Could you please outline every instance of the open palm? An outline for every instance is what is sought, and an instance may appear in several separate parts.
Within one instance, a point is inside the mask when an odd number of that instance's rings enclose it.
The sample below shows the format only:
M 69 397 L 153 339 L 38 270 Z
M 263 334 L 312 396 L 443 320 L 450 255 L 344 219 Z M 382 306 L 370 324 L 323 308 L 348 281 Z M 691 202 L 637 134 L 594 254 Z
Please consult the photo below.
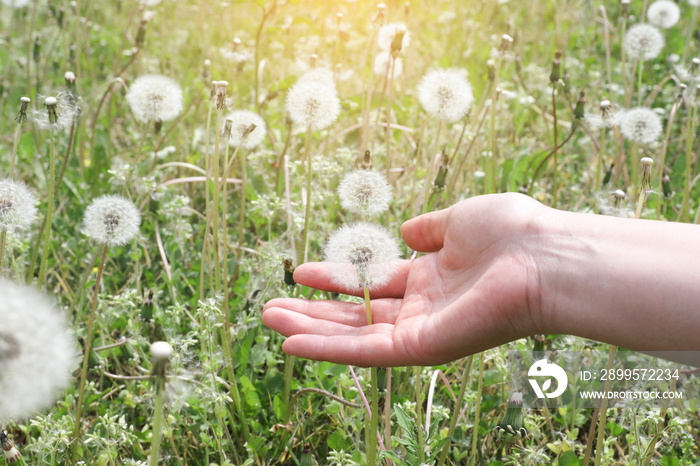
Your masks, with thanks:
M 374 325 L 367 325 L 364 305 L 331 301 L 291 299 L 273 299 L 265 305 L 263 320 L 266 325 L 288 337 L 283 346 L 285 352 L 305 358 L 366 366 L 431 365 L 443 363 L 535 333 L 538 329 L 539 280 L 531 246 L 537 230 L 537 218 L 546 208 L 526 197 L 515 195 L 495 195 L 470 199 L 445 210 L 421 216 L 407 222 L 402 226 L 402 234 L 409 247 L 430 254 L 397 263 L 397 273 L 389 284 L 372 292 L 371 306 Z M 314 288 L 331 291 L 341 291 L 330 280 L 329 263 L 309 263 L 298 267 L 294 276 L 297 282 Z

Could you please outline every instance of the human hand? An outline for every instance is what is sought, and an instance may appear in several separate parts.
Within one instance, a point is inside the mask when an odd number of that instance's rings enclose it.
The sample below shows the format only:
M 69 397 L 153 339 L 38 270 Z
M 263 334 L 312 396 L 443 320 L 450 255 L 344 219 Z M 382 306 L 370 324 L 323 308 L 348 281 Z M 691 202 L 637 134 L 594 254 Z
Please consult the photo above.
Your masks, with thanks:
M 516 194 L 500 194 L 471 198 L 444 210 L 420 216 L 404 223 L 401 232 L 406 244 L 417 251 L 430 253 L 415 259 L 399 261 L 397 273 L 389 283 L 371 294 L 373 325 L 367 325 L 364 305 L 332 301 L 289 299 L 273 299 L 266 304 L 263 315 L 264 324 L 288 337 L 282 346 L 285 352 L 305 358 L 365 366 L 436 365 L 460 358 L 541 331 L 540 310 L 540 285 L 536 257 L 540 219 L 549 209 L 528 197 Z M 293 277 L 298 283 L 317 289 L 343 292 L 330 281 L 329 263 L 308 263 L 297 267 Z

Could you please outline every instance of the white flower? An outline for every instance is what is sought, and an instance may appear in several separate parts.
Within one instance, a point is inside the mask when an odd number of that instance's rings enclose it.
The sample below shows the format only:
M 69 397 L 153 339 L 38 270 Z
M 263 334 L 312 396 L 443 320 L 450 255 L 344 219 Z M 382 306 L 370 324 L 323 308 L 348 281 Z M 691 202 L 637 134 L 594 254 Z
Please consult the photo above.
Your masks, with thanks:
M 297 83 L 289 90 L 286 101 L 286 110 L 289 116 L 295 124 L 305 127 L 311 127 L 312 130 L 321 130 L 329 126 L 336 121 L 340 112 L 340 101 L 337 95 L 335 87 L 330 85 L 324 81 L 317 82 L 305 80 Z
M 626 33 L 623 45 L 625 52 L 629 58 L 645 60 L 653 59 L 659 56 L 665 43 L 663 35 L 656 27 L 646 24 L 638 24 L 631 27 Z
M 20 182 L 9 179 L 0 180 L 0 231 L 7 231 L 24 230 L 30 226 L 34 221 L 37 215 L 36 198 L 26 185 Z
M 400 51 L 404 51 L 410 43 L 410 35 L 405 25 L 401 23 L 390 23 L 381 27 L 378 33 L 377 44 L 380 49 L 384 51 L 391 51 L 392 43 L 398 34 L 403 33 Z
M 169 121 L 175 119 L 183 109 L 183 97 L 180 85 L 171 79 L 161 75 L 145 75 L 138 78 L 132 83 L 126 96 L 127 101 L 136 119 L 144 123 Z
M 374 65 L 374 73 L 381 77 L 386 76 L 389 80 L 391 77 L 391 63 L 390 59 L 391 57 L 390 52 L 384 51 L 377 54 L 375 58 Z M 393 74 L 395 79 L 396 78 L 401 75 L 403 70 L 403 66 L 401 58 L 397 57 L 395 60 Z
M 32 120 L 37 127 L 43 129 L 58 129 L 71 127 L 78 109 L 72 104 L 68 93 L 60 92 L 54 96 L 40 97 L 43 101 L 43 105 L 39 108 L 31 112 Z
M 362 215 L 373 216 L 379 215 L 387 210 L 392 199 L 392 188 L 387 181 L 384 175 L 380 173 L 368 170 L 356 170 L 347 174 L 340 183 L 338 189 L 338 194 L 340 199 L 341 207 L 350 212 Z
M 647 19 L 651 24 L 667 30 L 677 24 L 680 18 L 680 9 L 675 2 L 668 0 L 658 0 L 648 6 L 647 13 Z
M 324 251 L 325 261 L 333 264 L 331 271 L 331 280 L 340 287 L 348 291 L 356 291 L 366 286 L 370 289 L 378 288 L 388 283 L 395 273 L 396 262 L 399 258 L 400 254 L 397 242 L 383 227 L 368 223 L 358 223 L 351 226 L 342 227 L 332 234 L 325 246 Z
M 105 195 L 93 200 L 85 212 L 84 224 L 89 236 L 96 241 L 111 246 L 116 246 L 126 244 L 138 233 L 141 217 L 139 212 L 135 205 L 127 199 L 117 195 Z
M 639 107 L 624 112 L 621 118 L 620 130 L 624 137 L 633 142 L 641 144 L 649 144 L 657 140 L 660 136 L 662 132 L 662 123 L 660 118 L 653 110 L 643 107 Z
M 264 140 L 266 133 L 266 126 L 264 121 L 258 114 L 251 111 L 243 110 L 237 110 L 228 115 L 226 119 L 232 121 L 232 130 L 229 142 L 232 147 L 236 147 L 241 143 L 243 136 L 250 125 L 255 124 L 256 128 L 248 135 L 242 146 L 247 149 L 252 149 L 258 146 Z
M 51 405 L 55 398 L 56 392 L 64 388 L 70 380 L 70 372 L 74 365 L 73 356 L 76 350 L 68 333 L 63 314 L 49 298 L 32 287 L 18 286 L 4 279 L 0 279 L 0 364 L 0 421 L 19 420 Z
M 457 69 L 439 69 L 431 71 L 424 76 L 418 87 L 418 98 L 425 111 L 432 116 L 443 119 L 448 122 L 453 122 L 463 117 L 469 110 L 474 101 L 472 88 L 466 78 L 466 71 Z
M 25 6 L 29 5 L 31 0 L 1 0 L 1 3 L 7 6 L 17 8 L 25 7 Z

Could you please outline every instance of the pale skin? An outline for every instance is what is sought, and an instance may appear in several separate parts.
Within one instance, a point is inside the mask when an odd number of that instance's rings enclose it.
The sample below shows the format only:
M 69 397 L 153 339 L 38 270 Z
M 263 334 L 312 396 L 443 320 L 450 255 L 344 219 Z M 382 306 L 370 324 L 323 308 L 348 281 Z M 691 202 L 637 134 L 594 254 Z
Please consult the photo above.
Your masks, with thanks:
M 364 305 L 319 300 L 273 299 L 264 306 L 263 323 L 289 338 L 283 344 L 284 351 L 304 358 L 364 366 L 438 365 L 534 334 L 571 334 L 641 351 L 700 351 L 700 226 L 557 211 L 519 194 L 499 194 L 470 198 L 444 210 L 419 216 L 404 223 L 400 231 L 408 247 L 426 254 L 397 263 L 397 273 L 387 285 L 370 293 L 374 325 L 367 325 Z M 297 268 L 293 276 L 298 283 L 317 289 L 343 292 L 330 281 L 328 263 L 307 263 Z M 699 357 L 687 352 L 688 362 L 700 364 Z

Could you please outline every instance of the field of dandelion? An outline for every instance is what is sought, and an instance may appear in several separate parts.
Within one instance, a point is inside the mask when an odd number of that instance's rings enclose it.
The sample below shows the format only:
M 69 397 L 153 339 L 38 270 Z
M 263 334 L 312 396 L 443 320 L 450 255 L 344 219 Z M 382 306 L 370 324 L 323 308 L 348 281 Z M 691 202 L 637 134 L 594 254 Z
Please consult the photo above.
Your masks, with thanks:
M 535 336 L 439 367 L 378 369 L 303 360 L 283 354 L 282 336 L 262 325 L 261 310 L 275 296 L 363 302 L 357 298 L 314 290 L 295 284 L 291 274 L 298 264 L 326 259 L 338 263 L 335 282 L 349 288 L 377 286 L 393 272 L 382 262 L 413 256 L 398 234 L 403 221 L 483 193 L 522 192 L 549 206 L 576 212 L 698 223 L 697 165 L 700 75 L 696 0 L 499 0 L 371 1 L 270 0 L 203 2 L 191 0 L 0 0 L 0 269 L 0 437 L 7 464 L 171 465 L 536 464 L 700 464 L 700 410 L 667 403 L 658 409 L 546 409 L 522 406 L 522 398 L 504 385 L 507 352 L 608 349 L 607 345 L 563 335 Z

